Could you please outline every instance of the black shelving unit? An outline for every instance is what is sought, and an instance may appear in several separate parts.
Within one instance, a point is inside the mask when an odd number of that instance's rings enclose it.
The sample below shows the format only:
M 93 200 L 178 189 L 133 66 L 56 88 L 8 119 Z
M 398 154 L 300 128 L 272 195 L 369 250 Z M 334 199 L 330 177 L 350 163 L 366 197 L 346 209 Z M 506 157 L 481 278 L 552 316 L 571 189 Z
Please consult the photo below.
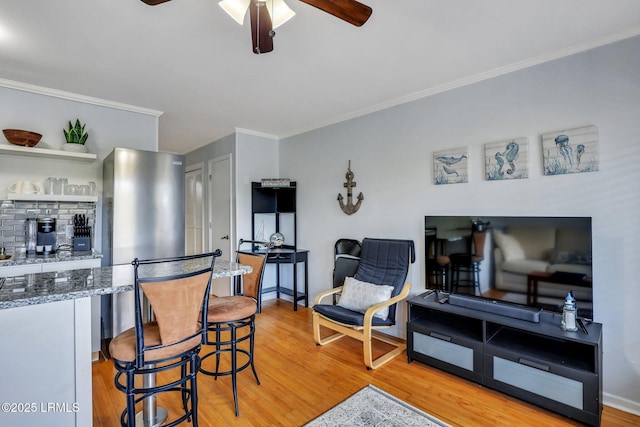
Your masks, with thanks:
M 291 296 L 293 300 L 294 310 L 297 310 L 298 301 L 302 300 L 308 308 L 308 250 L 298 248 L 297 241 L 296 194 L 296 182 L 290 182 L 290 186 L 274 187 L 263 187 L 261 182 L 252 182 L 252 235 L 254 240 L 264 240 L 269 241 L 271 234 L 276 231 L 284 236 L 284 244 L 280 247 L 272 249 L 267 260 L 267 264 L 276 264 L 276 283 L 271 286 L 264 284 L 262 293 L 276 292 L 278 299 L 282 293 Z M 280 285 L 280 267 L 284 264 L 291 264 L 293 271 L 293 285 L 291 289 Z M 304 263 L 304 292 L 298 292 L 297 263 Z
M 591 323 L 586 326 L 588 333 L 563 331 L 560 327 L 561 314 L 542 311 L 538 322 L 531 322 L 497 314 L 439 302 L 447 294 L 428 292 L 408 300 L 407 347 L 408 362 L 416 360 L 462 377 L 593 426 L 600 426 L 602 406 L 602 324 Z
M 279 232 L 283 234 L 285 238 L 285 246 L 295 248 L 296 246 L 297 223 L 296 225 L 296 182 L 291 182 L 289 187 L 263 187 L 260 182 L 252 182 L 252 229 L 253 239 L 257 239 L 261 236 L 255 236 L 261 224 L 255 224 L 258 214 L 267 220 L 270 216 L 275 226 L 274 232 Z M 285 216 L 292 222 L 292 227 L 283 227 L 283 220 Z M 270 234 L 265 232 L 263 236 L 264 240 L 269 240 Z

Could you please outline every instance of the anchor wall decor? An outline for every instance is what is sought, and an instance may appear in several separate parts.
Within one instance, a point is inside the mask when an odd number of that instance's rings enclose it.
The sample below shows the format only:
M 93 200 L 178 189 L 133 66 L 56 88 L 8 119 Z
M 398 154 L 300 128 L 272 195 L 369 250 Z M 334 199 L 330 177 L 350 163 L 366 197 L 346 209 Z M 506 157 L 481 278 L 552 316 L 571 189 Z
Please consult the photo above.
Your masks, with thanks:
M 353 197 L 352 188 L 357 185 L 354 180 L 353 182 L 354 174 L 351 170 L 350 165 L 350 159 L 348 165 L 348 170 L 345 176 L 347 181 L 343 184 L 347 189 L 347 201 L 346 205 L 343 201 L 344 200 L 343 195 L 339 193 L 337 199 L 343 212 L 350 215 L 358 211 L 364 198 L 364 197 L 361 191 L 357 197 L 358 201 L 354 206 L 353 201 Z

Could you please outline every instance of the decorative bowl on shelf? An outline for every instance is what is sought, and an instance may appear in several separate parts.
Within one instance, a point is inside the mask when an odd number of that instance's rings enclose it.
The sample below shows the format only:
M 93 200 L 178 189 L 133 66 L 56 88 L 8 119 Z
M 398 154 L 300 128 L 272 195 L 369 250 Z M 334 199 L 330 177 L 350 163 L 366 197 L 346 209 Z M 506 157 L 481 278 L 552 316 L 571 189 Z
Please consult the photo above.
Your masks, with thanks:
M 34 132 L 24 130 L 12 129 L 4 129 L 3 131 L 4 135 L 8 141 L 12 144 L 16 145 L 29 147 L 33 147 L 37 145 L 42 137 L 42 135 Z

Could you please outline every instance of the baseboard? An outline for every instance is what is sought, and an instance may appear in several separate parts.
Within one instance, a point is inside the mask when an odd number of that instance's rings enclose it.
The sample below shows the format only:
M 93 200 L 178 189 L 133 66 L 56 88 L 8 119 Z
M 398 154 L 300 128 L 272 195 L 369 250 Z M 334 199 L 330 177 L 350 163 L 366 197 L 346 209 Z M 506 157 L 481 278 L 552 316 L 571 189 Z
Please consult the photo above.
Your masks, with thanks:
M 610 407 L 626 412 L 636 415 L 640 416 L 640 402 L 635 402 L 628 399 L 624 398 L 608 393 L 603 393 L 603 404 Z

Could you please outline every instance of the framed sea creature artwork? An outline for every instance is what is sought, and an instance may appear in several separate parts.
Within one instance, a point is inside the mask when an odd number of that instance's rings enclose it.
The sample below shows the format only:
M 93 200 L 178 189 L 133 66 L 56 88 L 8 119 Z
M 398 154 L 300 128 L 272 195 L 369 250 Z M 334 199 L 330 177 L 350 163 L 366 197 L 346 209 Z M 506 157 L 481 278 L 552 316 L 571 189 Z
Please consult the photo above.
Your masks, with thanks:
M 485 176 L 487 181 L 497 180 L 518 179 L 528 178 L 529 172 L 529 147 L 528 138 L 515 138 L 502 141 L 485 144 Z
M 599 171 L 599 153 L 597 128 L 594 126 L 587 126 L 568 130 L 564 130 L 543 134 L 542 140 L 544 175 L 556 175 L 572 173 Z
M 434 170 L 434 183 L 437 185 L 443 184 L 464 183 L 468 183 L 468 148 L 465 147 L 433 152 Z

